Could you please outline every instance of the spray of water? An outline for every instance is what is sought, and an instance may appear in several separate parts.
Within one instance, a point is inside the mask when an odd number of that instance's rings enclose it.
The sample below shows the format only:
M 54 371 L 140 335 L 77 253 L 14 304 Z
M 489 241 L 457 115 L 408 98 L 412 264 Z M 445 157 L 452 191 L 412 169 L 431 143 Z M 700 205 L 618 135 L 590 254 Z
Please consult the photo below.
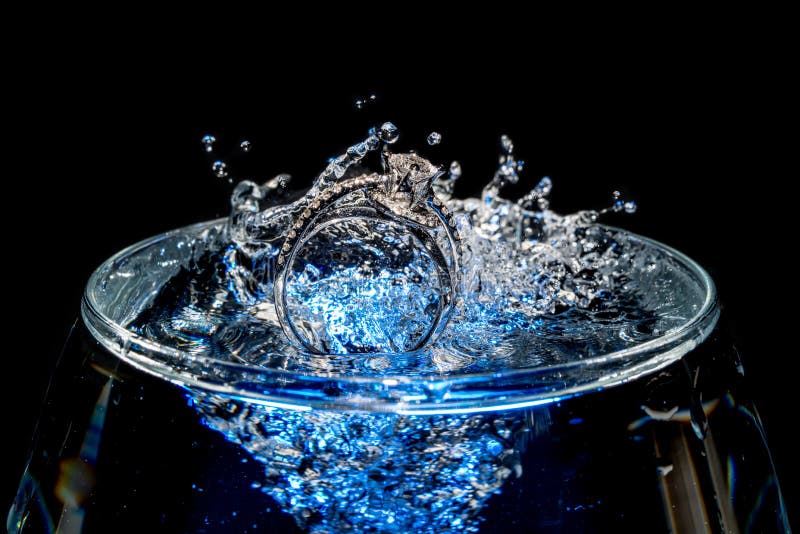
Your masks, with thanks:
M 560 215 L 548 209 L 553 183 L 549 177 L 543 178 L 519 200 L 504 199 L 503 188 L 520 181 L 524 163 L 516 157 L 513 140 L 504 135 L 501 139 L 498 169 L 477 198 L 453 199 L 453 189 L 462 172 L 459 162 L 451 162 L 448 173 L 439 173 L 431 186 L 452 214 L 463 241 L 460 296 L 457 311 L 445 340 L 470 346 L 475 331 L 491 332 L 496 341 L 509 331 L 532 331 L 541 326 L 541 316 L 564 314 L 572 309 L 600 311 L 618 308 L 627 278 L 625 266 L 640 252 L 633 242 L 618 239 L 615 233 L 595 224 L 600 215 L 613 211 L 635 212 L 635 205 L 614 193 L 610 208 Z M 293 271 L 290 298 L 299 312 L 311 317 L 308 334 L 329 340 L 336 353 L 403 350 L 403 337 L 413 325 L 425 322 L 425 302 L 436 299 L 435 290 L 417 288 L 412 280 L 432 277 L 429 259 L 416 244 L 403 241 L 402 231 L 385 225 L 378 227 L 351 222 L 329 230 L 314 243 L 318 250 L 308 250 Z M 388 147 L 398 140 L 398 129 L 390 122 L 371 130 L 366 138 L 332 159 L 310 188 L 312 193 L 291 204 L 278 204 L 289 179 L 283 174 L 261 185 L 242 181 L 234 192 L 228 234 L 231 238 L 226 273 L 240 303 L 262 309 L 272 306 L 272 283 L 279 249 L 294 219 L 307 208 L 312 194 L 363 170 L 366 155 L 380 153 L 384 161 L 393 156 Z M 365 251 L 376 251 L 338 268 L 323 263 L 334 260 L 318 253 L 340 248 L 356 258 Z M 430 144 L 439 144 L 442 136 L 435 132 L 427 136 Z M 399 312 L 396 303 L 400 300 L 413 303 Z M 390 264 L 401 257 L 401 268 Z

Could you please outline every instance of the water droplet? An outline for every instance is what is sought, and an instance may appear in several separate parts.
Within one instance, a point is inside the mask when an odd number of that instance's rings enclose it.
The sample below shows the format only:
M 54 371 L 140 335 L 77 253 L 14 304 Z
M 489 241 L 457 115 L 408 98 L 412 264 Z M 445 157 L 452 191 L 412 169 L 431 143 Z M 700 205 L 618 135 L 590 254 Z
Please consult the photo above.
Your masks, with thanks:
M 212 173 L 219 178 L 224 178 L 228 176 L 227 165 L 222 161 L 217 160 L 212 165 Z
M 355 107 L 358 109 L 363 109 L 364 106 L 366 102 L 363 99 L 359 98 L 355 100 Z
M 385 122 L 380 128 L 378 135 L 379 138 L 386 143 L 391 144 L 395 143 L 399 137 L 399 133 L 397 127 L 393 123 L 389 122 Z
M 629 201 L 624 203 L 624 209 L 626 213 L 631 214 L 635 213 L 638 207 L 636 203 L 633 201 Z
M 669 465 L 662 465 L 657 467 L 658 471 L 661 476 L 667 476 L 673 469 L 673 465 L 671 464 L 667 464 Z
M 539 182 L 535 188 L 535 192 L 541 197 L 549 196 L 552 190 L 552 181 L 550 177 L 544 176 Z
M 437 145 L 441 143 L 442 137 L 440 133 L 436 132 L 431 132 L 427 137 L 427 143 L 432 146 Z
M 212 152 L 213 150 L 213 146 L 216 141 L 216 137 L 206 134 L 208 135 L 203 136 L 203 137 L 201 141 L 204 146 L 206 152 Z
M 500 140 L 501 148 L 505 154 L 511 154 L 514 149 L 514 145 L 512 140 L 508 136 L 504 134 L 505 135 L 501 135 Z
M 616 190 L 612 192 L 612 200 L 619 200 L 621 197 L 621 192 Z
M 462 174 L 462 169 L 460 164 L 457 160 L 450 163 L 449 172 L 451 179 L 458 179 Z
M 371 102 L 375 102 L 377 99 L 376 93 L 375 95 L 374 93 L 369 95 L 369 99 Z
M 246 140 L 244 140 L 240 143 L 240 147 L 243 152 L 248 152 L 250 151 L 252 146 L 250 141 Z

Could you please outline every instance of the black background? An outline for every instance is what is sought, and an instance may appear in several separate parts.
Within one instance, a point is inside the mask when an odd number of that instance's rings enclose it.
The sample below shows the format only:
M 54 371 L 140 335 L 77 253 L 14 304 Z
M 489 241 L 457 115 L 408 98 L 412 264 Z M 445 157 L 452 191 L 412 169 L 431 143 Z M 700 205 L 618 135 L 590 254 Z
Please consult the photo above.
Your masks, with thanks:
M 165 230 L 227 214 L 230 186 L 209 172 L 214 157 L 222 157 L 235 177 L 265 179 L 280 172 L 291 172 L 297 185 L 308 183 L 330 157 L 364 136 L 369 126 L 391 119 L 401 130 L 400 148 L 414 148 L 440 164 L 458 158 L 465 173 L 456 193 L 476 194 L 495 169 L 499 134 L 510 134 L 526 164 L 522 182 L 531 187 L 543 174 L 553 177 L 552 207 L 560 212 L 608 206 L 611 190 L 618 189 L 641 206 L 638 214 L 604 219 L 677 247 L 706 267 L 715 279 L 770 440 L 785 496 L 793 510 L 798 493 L 792 437 L 794 422 L 794 314 L 782 312 L 782 305 L 797 298 L 796 266 L 782 256 L 795 248 L 791 235 L 796 227 L 785 185 L 797 175 L 784 165 L 792 145 L 783 70 L 766 49 L 741 36 L 676 48 L 677 37 L 658 44 L 622 41 L 611 50 L 587 45 L 566 59 L 535 60 L 535 49 L 521 61 L 496 53 L 478 66 L 471 53 L 438 59 L 434 68 L 421 69 L 415 58 L 389 54 L 368 61 L 357 54 L 315 61 L 290 54 L 289 45 L 242 66 L 231 64 L 233 56 L 207 58 L 201 42 L 189 47 L 200 67 L 188 67 L 184 57 L 117 49 L 108 57 L 93 52 L 103 43 L 65 41 L 12 67 L 5 83 L 14 96 L 6 100 L 7 132 L 4 179 L 6 191 L 5 359 L 2 380 L 6 453 L 0 504 L 9 503 L 21 471 L 51 367 L 77 313 L 84 283 L 95 266 L 125 246 Z M 219 140 L 213 157 L 205 154 L 199 139 L 208 132 Z M 374 92 L 379 101 L 359 112 L 353 102 Z M 440 147 L 427 147 L 424 137 L 434 129 L 444 136 Z M 236 148 L 243 138 L 252 141 L 252 151 L 245 156 Z

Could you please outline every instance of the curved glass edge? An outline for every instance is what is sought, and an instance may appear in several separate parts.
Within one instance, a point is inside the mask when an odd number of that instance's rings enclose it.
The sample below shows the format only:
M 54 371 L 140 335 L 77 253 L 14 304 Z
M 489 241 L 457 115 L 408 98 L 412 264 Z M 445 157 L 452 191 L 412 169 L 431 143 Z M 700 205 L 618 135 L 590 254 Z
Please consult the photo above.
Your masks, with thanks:
M 117 262 L 165 239 L 181 234 L 190 235 L 224 225 L 224 218 L 180 228 L 149 238 L 122 250 L 98 267 L 88 281 L 82 304 L 82 316 L 89 331 L 104 348 L 133 367 L 182 387 L 201 390 L 278 408 L 301 410 L 319 409 L 388 412 L 410 415 L 459 414 L 524 408 L 558 402 L 577 395 L 622 384 L 654 372 L 677 360 L 704 341 L 715 327 L 719 316 L 719 308 L 714 284 L 709 275 L 693 260 L 677 250 L 645 237 L 614 228 L 661 250 L 683 264 L 705 291 L 705 299 L 696 314 L 681 327 L 660 337 L 617 352 L 562 364 L 497 372 L 451 376 L 406 377 L 400 376 L 371 377 L 310 375 L 196 356 L 155 343 L 115 322 L 102 312 L 95 293 L 103 273 Z

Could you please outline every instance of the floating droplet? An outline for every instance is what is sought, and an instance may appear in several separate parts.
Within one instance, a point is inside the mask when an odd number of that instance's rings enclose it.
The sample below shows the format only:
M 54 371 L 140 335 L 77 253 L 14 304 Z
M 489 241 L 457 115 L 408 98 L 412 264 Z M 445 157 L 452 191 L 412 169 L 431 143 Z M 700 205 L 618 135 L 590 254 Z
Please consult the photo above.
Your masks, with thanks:
M 240 144 L 240 147 L 243 152 L 249 152 L 251 149 L 251 142 L 247 140 L 243 140 Z
M 397 127 L 393 123 L 389 122 L 385 122 L 381 127 L 378 133 L 378 137 L 383 141 L 388 144 L 392 144 L 397 141 L 399 137 L 399 133 Z
M 619 200 L 621 197 L 621 192 L 616 190 L 612 192 L 612 200 Z
M 224 178 L 228 176 L 227 165 L 222 161 L 217 160 L 212 165 L 212 171 L 214 175 L 220 178 Z
M 501 135 L 500 140 L 501 148 L 505 154 L 511 154 L 514 149 L 514 145 L 512 140 L 508 136 L 504 134 L 505 135 Z
M 206 152 L 212 152 L 213 150 L 213 146 L 216 141 L 215 137 L 211 135 L 204 135 L 201 141 L 204 146 Z
M 359 98 L 355 100 L 355 107 L 358 109 L 363 109 L 363 108 L 365 104 L 366 103 L 364 99 Z
M 449 174 L 451 179 L 458 179 L 462 174 L 462 169 L 460 163 L 457 161 L 453 161 L 450 165 L 449 170 Z
M 631 214 L 635 213 L 637 209 L 637 204 L 633 201 L 629 201 L 624 203 L 624 209 L 626 213 Z
M 375 95 L 374 93 L 369 95 L 369 99 L 371 102 L 375 102 L 377 99 L 376 93 Z
M 432 146 L 440 144 L 441 142 L 442 137 L 440 133 L 436 132 L 431 132 L 427 137 L 427 143 Z

